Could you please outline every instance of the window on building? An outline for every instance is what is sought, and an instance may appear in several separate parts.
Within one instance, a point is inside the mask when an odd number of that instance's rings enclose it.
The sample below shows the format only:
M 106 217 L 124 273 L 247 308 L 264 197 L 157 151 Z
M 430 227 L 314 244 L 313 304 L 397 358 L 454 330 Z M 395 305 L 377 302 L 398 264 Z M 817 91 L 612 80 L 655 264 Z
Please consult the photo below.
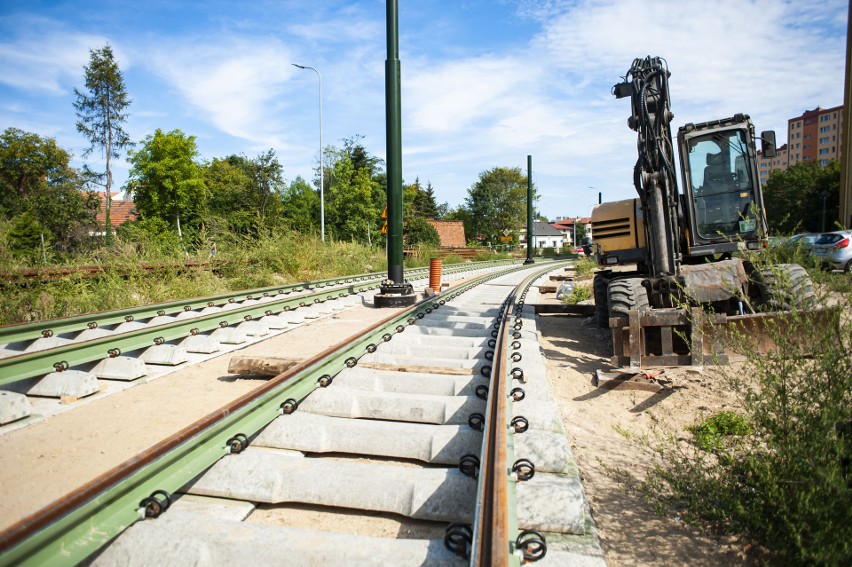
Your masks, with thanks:
M 825 133 L 831 130 L 829 126 L 821 126 L 819 130 L 820 133 Z
M 811 138 L 811 134 L 807 133 L 809 134 L 805 134 L 804 138 L 807 139 Z
M 819 150 L 819 155 L 827 155 L 829 152 L 828 148 L 823 148 Z
M 820 165 L 824 166 L 828 165 L 829 161 L 828 159 L 824 159 L 820 161 Z
M 820 145 L 821 144 L 825 144 L 829 142 L 830 141 L 828 136 L 824 137 L 821 137 L 819 140 Z
M 806 161 L 810 160 L 810 156 L 805 156 L 804 159 L 804 161 Z

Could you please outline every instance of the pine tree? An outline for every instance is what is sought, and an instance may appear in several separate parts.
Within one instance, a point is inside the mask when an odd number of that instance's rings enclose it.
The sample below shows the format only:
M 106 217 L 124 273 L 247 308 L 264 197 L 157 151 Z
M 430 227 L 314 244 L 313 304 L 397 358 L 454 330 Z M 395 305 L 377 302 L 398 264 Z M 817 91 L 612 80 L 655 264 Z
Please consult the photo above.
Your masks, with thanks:
M 133 145 L 123 127 L 128 115 L 124 112 L 131 102 L 128 96 L 122 74 L 116 62 L 110 45 L 106 44 L 102 48 L 90 51 L 90 63 L 85 68 L 85 93 L 75 88 L 76 100 L 74 104 L 78 119 L 76 126 L 78 131 L 86 137 L 90 144 L 83 156 L 88 156 L 98 147 L 105 160 L 105 171 L 101 173 L 92 172 L 88 166 L 84 166 L 85 171 L 99 184 L 105 187 L 106 197 L 106 209 L 105 231 L 107 244 L 112 243 L 111 210 L 111 195 L 112 181 L 111 158 L 118 158 L 120 150 Z

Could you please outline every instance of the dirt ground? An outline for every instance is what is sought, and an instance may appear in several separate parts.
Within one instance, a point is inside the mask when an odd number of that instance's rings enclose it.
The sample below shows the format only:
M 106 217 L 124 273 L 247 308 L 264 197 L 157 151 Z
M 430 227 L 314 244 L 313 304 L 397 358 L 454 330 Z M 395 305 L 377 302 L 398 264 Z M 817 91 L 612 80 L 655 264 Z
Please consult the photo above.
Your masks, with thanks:
M 592 377 L 597 369 L 610 369 L 609 358 L 611 352 L 609 331 L 597 328 L 589 317 L 560 315 L 541 315 L 539 325 L 551 383 L 562 413 L 564 426 L 569 437 L 598 530 L 607 563 L 610 567 L 691 565 L 696 566 L 747 565 L 742 546 L 732 539 L 724 540 L 689 530 L 674 517 L 665 517 L 655 514 L 650 505 L 634 494 L 628 493 L 612 474 L 612 469 L 622 469 L 640 477 L 652 463 L 652 453 L 639 439 L 670 434 L 680 438 L 689 435 L 684 428 L 730 406 L 735 399 L 713 375 L 712 369 L 666 369 L 659 379 L 665 387 L 657 392 L 634 389 L 605 389 L 592 386 Z

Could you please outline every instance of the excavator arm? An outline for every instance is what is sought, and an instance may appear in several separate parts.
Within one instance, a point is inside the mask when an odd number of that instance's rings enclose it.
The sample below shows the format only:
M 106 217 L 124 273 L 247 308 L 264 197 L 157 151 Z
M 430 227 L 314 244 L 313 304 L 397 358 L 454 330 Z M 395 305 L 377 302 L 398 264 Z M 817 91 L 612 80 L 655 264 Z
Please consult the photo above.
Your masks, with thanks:
M 670 124 L 673 117 L 670 107 L 668 84 L 669 73 L 665 61 L 658 57 L 647 57 L 643 59 L 635 59 L 622 81 L 613 87 L 613 94 L 618 98 L 630 97 L 632 112 L 627 125 L 638 134 L 638 157 L 634 170 L 634 185 L 638 194 L 643 214 L 648 243 L 647 269 L 650 275 L 656 277 L 676 276 L 682 261 L 680 246 L 680 201 L 678 197 L 673 146 Z

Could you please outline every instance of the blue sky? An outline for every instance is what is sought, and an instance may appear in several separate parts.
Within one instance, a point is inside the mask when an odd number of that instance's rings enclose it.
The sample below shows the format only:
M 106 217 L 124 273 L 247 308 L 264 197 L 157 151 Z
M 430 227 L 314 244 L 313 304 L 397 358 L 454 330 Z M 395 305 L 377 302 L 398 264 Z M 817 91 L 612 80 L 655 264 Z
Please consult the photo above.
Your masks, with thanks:
M 547 216 L 587 216 L 600 191 L 607 200 L 633 197 L 632 168 L 636 158 L 635 135 L 625 126 L 630 102 L 612 98 L 610 91 L 636 57 L 661 56 L 669 63 L 674 126 L 729 116 L 741 111 L 751 115 L 758 130 L 773 129 L 785 140 L 787 120 L 810 108 L 841 105 L 843 97 L 847 4 L 844 0 L 820 2 L 750 0 L 403 0 L 399 2 L 404 182 L 431 182 L 439 202 L 460 205 L 480 173 L 497 166 L 526 168 L 528 154 L 533 156 L 533 177 L 541 196 L 537 209 Z M 313 179 L 319 149 L 318 80 L 313 71 L 296 69 L 291 62 L 317 68 L 323 79 L 323 144 L 340 146 L 343 139 L 361 135 L 368 151 L 384 159 L 384 64 L 386 57 L 385 1 L 285 0 L 133 1 L 0 1 L 0 124 L 52 137 L 79 160 L 87 144 L 75 130 L 74 87 L 81 88 L 90 50 L 111 43 L 132 99 L 126 130 L 136 142 L 160 128 L 195 135 L 202 160 L 242 153 L 250 158 L 273 148 L 283 166 L 286 179 Z M 128 168 L 122 159 L 115 174 L 118 187 L 125 182 Z

